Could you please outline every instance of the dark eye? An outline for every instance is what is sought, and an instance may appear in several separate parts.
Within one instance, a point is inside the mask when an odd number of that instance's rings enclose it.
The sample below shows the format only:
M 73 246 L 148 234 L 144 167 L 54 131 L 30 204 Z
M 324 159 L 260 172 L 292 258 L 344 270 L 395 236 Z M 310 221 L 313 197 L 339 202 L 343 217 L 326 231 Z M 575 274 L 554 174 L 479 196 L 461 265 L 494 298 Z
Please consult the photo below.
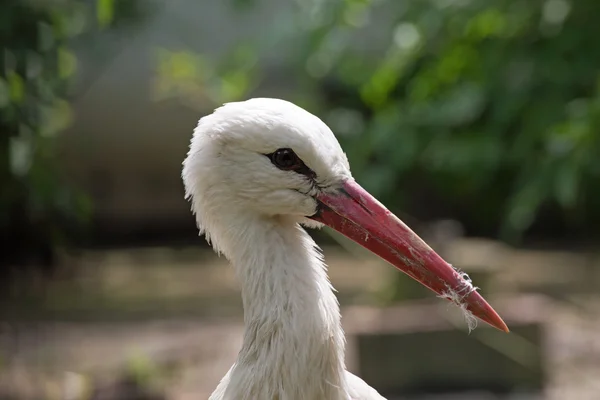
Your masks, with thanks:
M 276 150 L 275 152 L 266 155 L 271 161 L 275 166 L 282 170 L 288 170 L 296 172 L 306 176 L 313 179 L 317 176 L 311 169 L 307 167 L 304 163 L 296 154 L 292 149 L 286 148 Z
M 297 155 L 290 149 L 279 149 L 270 155 L 271 160 L 274 165 L 281 169 L 288 170 L 296 169 L 304 165 Z

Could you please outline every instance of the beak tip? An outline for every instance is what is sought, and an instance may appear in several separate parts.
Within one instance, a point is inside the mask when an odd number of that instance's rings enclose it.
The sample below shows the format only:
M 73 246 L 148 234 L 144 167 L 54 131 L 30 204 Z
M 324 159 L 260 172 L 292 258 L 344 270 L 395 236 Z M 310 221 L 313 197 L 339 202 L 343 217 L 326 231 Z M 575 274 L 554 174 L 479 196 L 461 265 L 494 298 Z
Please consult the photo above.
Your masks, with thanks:
M 499 323 L 496 325 L 494 327 L 501 331 L 505 333 L 510 333 L 510 331 L 508 327 L 504 321 L 500 319 Z
M 492 307 L 477 291 L 473 291 L 469 299 L 467 309 L 473 313 L 477 317 L 493 327 L 506 333 L 510 332 L 509 328 L 501 317 Z
M 494 314 L 483 316 L 479 316 L 479 320 L 480 319 L 488 324 L 494 328 L 495 328 L 505 333 L 510 333 L 510 331 L 507 325 L 506 324 L 498 314 L 494 313 Z
M 506 333 L 510 333 L 510 331 L 508 327 L 501 317 L 492 309 L 491 318 L 490 317 L 486 318 L 486 322 L 497 329 Z

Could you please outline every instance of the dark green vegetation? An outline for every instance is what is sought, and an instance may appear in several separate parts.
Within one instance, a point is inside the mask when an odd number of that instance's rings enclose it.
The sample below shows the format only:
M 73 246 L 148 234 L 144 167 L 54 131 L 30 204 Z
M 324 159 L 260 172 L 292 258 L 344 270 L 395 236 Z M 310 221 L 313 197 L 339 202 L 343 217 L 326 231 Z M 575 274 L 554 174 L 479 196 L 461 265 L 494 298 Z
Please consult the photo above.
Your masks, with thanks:
M 112 0 L 79 1 L 71 0 L 42 2 L 34 1 L 7 0 L 0 3 L 0 113 L 0 231 L 3 249 L 0 265 L 31 263 L 48 267 L 54 264 L 57 246 L 68 245 L 92 210 L 85 195 L 64 184 L 55 162 L 57 155 L 55 136 L 71 122 L 71 112 L 68 100 L 70 84 L 77 71 L 77 58 L 70 49 L 74 39 L 84 40 L 99 30 L 126 22 L 136 17 L 137 13 L 135 0 L 118 1 Z M 3 267 L 0 273 L 8 273 Z
M 322 101 L 315 109 L 322 115 L 332 117 L 328 121 L 341 138 L 357 177 L 385 203 L 425 218 L 454 216 L 466 223 L 469 233 L 499 236 L 506 240 L 518 240 L 532 227 L 542 234 L 598 233 L 599 212 L 600 144 L 600 51 L 596 43 L 600 30 L 596 18 L 600 13 L 600 3 L 593 0 L 567 0 L 419 1 L 377 2 L 356 0 L 330 2 L 322 9 L 323 17 L 309 29 L 298 59 L 309 60 L 307 69 L 320 79 L 317 95 Z M 352 32 L 378 28 L 383 9 L 395 21 L 392 30 L 376 36 L 382 40 L 371 42 L 374 47 L 385 47 L 379 58 L 367 57 L 351 49 L 352 42 L 361 38 Z
M 269 74 L 258 69 L 272 42 L 285 41 L 289 32 L 296 32 L 286 74 L 301 89 L 294 100 L 325 119 L 337 134 L 348 153 L 356 177 L 385 204 L 421 218 L 454 217 L 466 223 L 469 234 L 494 236 L 517 241 L 527 232 L 545 235 L 597 234 L 600 224 L 599 151 L 600 101 L 600 48 L 595 43 L 600 34 L 600 4 L 595 0 L 491 0 L 486 2 L 462 0 L 396 1 L 336 0 L 321 2 L 303 2 L 298 11 L 278 19 L 233 52 L 219 67 L 218 86 L 227 101 L 246 97 Z M 77 58 L 70 50 L 73 40 L 88 40 L 96 31 L 135 19 L 138 10 L 136 0 L 115 0 L 36 2 L 9 0 L 0 4 L 0 183 L 0 230 L 8 250 L 1 259 L 13 263 L 33 256 L 35 263 L 52 263 L 55 247 L 68 243 L 93 211 L 85 196 L 65 186 L 55 165 L 55 135 L 67 126 L 71 117 L 68 103 L 70 83 L 77 74 Z M 241 15 L 253 12 L 256 1 L 231 1 Z M 177 52 L 179 59 L 194 55 Z

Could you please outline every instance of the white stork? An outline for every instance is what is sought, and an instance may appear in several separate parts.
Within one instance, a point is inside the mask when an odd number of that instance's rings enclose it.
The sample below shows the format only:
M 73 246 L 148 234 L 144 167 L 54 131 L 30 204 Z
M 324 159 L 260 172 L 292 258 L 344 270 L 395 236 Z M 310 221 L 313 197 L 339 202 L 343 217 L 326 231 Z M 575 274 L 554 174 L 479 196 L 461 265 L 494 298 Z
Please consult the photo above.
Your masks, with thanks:
M 327 225 L 368 249 L 440 295 L 454 301 L 466 311 L 499 329 L 508 332 L 507 326 L 464 276 L 447 263 L 402 222 L 360 186 L 352 177 L 347 159 L 332 131 L 317 117 L 290 102 L 276 99 L 256 98 L 245 101 L 226 104 L 200 120 L 194 132 L 189 151 L 183 165 L 183 181 L 200 229 L 216 252 L 225 255 L 232 265 L 241 284 L 245 327 L 243 345 L 234 364 L 211 395 L 210 400 L 367 400 L 384 399 L 379 393 L 345 369 L 345 340 L 340 321 L 339 305 L 327 276 L 326 267 L 318 247 L 302 226 L 314 228 Z

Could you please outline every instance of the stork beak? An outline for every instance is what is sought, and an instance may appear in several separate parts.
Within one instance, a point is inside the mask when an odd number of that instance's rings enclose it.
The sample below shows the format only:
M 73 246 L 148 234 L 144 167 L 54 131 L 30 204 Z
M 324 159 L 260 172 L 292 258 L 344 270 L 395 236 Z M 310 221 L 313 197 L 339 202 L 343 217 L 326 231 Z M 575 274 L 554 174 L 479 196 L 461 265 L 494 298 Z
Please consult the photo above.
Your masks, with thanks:
M 310 218 L 331 227 L 390 263 L 439 295 L 454 301 L 468 310 L 474 315 L 499 330 L 509 332 L 508 328 L 502 319 L 486 301 L 461 274 L 445 261 L 416 234 L 398 218 L 353 180 L 349 179 L 334 193 L 322 193 L 316 198 L 320 205 L 318 212 Z

